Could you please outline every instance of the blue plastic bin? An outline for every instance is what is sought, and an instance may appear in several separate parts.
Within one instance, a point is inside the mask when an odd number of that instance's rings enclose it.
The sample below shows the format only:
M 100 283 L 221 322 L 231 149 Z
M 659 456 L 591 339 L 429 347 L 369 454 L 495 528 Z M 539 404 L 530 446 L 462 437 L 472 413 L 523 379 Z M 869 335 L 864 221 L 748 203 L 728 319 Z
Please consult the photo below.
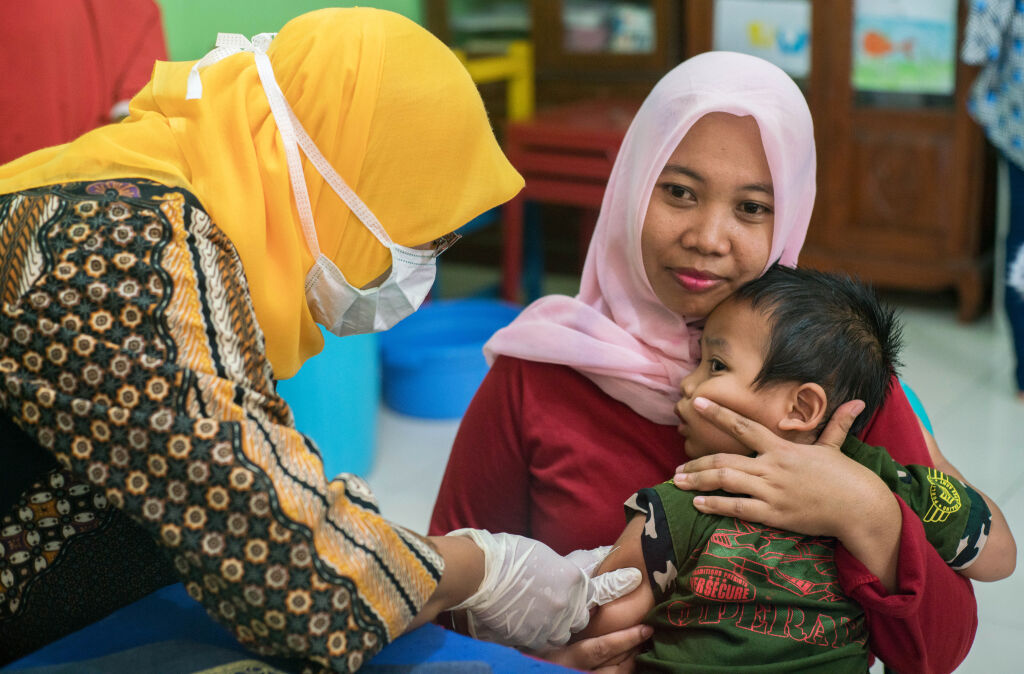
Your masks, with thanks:
M 511 322 L 523 307 L 516 304 L 487 299 L 457 299 L 428 302 L 411 316 L 380 336 L 383 399 L 386 405 L 398 412 L 412 416 L 437 419 L 452 419 L 461 417 L 487 372 L 488 367 L 481 348 L 494 332 Z
M 380 392 L 380 360 L 378 334 L 360 335 L 341 338 L 324 331 L 325 346 L 323 351 L 306 362 L 294 377 L 278 382 L 277 392 L 287 401 L 293 412 L 297 428 L 312 438 L 321 450 L 326 474 L 329 480 L 341 472 L 351 472 L 365 477 L 372 467 L 376 440 L 376 429 Z

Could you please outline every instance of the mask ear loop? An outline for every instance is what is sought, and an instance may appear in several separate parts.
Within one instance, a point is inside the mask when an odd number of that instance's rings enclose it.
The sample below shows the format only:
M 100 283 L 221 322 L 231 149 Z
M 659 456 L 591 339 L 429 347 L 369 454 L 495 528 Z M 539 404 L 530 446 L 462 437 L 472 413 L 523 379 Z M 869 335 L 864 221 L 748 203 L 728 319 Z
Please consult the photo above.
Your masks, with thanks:
M 202 90 L 199 68 L 216 62 L 228 56 L 246 51 L 253 53 L 258 74 L 274 118 L 282 138 L 290 180 L 305 239 L 314 258 L 322 257 L 298 149 L 301 143 L 302 150 L 321 176 L 349 208 L 386 248 L 392 249 L 393 243 L 376 217 L 351 189 L 320 152 L 295 115 L 277 82 L 266 50 L 274 37 L 274 32 L 256 35 L 251 42 L 241 34 L 219 33 L 215 49 L 194 64 L 189 76 L 186 99 L 201 98 Z
M 289 175 L 304 235 L 315 259 L 321 256 L 311 207 L 300 157 L 298 151 L 295 133 L 291 123 L 290 109 L 275 79 L 270 61 L 264 52 L 255 54 L 257 70 L 273 115 L 283 142 Z
M 321 176 L 338 196 L 370 231 L 384 247 L 392 248 L 393 242 L 377 218 L 324 157 L 303 127 L 290 106 L 287 110 L 295 130 L 299 146 L 309 160 L 317 169 Z

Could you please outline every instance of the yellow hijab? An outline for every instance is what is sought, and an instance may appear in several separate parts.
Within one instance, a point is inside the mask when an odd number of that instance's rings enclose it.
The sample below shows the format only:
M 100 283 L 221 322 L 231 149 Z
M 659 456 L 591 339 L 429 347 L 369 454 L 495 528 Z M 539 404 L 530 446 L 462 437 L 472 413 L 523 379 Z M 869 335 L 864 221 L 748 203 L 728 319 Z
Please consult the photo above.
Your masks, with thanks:
M 524 182 L 504 157 L 494 137 L 476 87 L 453 53 L 423 28 L 400 15 L 378 9 L 321 9 L 295 18 L 286 24 L 267 50 L 275 76 L 289 104 L 322 153 L 375 214 L 394 242 L 407 246 L 422 245 L 452 231 L 479 214 L 512 198 Z M 0 193 L 69 181 L 135 177 L 148 178 L 192 191 L 236 247 L 245 270 L 257 319 L 265 334 L 267 354 L 277 378 L 292 377 L 306 359 L 321 351 L 324 342 L 304 299 L 304 279 L 314 261 L 305 244 L 291 190 L 283 147 L 251 54 L 243 52 L 201 69 L 203 98 L 185 101 L 187 77 L 193 62 L 157 63 L 149 83 L 131 102 L 129 117 L 121 123 L 97 129 L 66 145 L 43 149 L 0 167 Z M 336 195 L 303 156 L 303 165 L 321 251 L 333 259 L 352 284 L 360 287 L 386 271 L 391 256 Z

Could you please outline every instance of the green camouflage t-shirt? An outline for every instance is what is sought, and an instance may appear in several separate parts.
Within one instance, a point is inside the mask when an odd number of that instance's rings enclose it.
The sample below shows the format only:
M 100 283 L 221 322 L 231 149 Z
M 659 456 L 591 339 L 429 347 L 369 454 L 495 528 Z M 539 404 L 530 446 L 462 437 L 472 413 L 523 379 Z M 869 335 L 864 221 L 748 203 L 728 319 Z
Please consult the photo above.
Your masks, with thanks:
M 645 621 L 655 627 L 652 650 L 638 657 L 640 671 L 703 672 L 866 672 L 869 661 L 865 617 L 859 605 L 841 592 L 834 560 L 835 538 L 801 535 L 729 517 L 702 514 L 693 507 L 694 492 L 681 491 L 669 482 L 639 492 L 626 503 L 627 518 L 638 512 L 647 513 L 642 545 L 656 605 Z M 977 557 L 988 535 L 991 513 L 979 494 L 965 484 L 930 467 L 898 465 L 883 448 L 869 446 L 852 437 L 843 444 L 844 453 L 873 471 L 922 518 L 927 539 L 951 566 L 963 569 Z

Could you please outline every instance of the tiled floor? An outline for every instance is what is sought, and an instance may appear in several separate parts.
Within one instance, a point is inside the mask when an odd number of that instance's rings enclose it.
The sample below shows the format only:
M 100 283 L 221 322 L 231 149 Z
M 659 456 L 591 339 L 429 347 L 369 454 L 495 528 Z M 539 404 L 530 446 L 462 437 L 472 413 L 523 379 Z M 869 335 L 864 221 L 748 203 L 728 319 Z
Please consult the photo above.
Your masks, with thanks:
M 1020 543 L 1024 540 L 1024 403 L 1014 398 L 1010 372 L 1010 350 L 1008 330 L 1002 320 L 991 315 L 968 325 L 957 323 L 951 299 L 894 296 L 890 298 L 903 308 L 906 341 L 903 375 L 920 396 L 932 421 L 938 443 L 950 461 L 1000 505 Z M 417 531 L 424 532 L 458 421 L 430 421 L 404 416 L 382 407 L 379 413 L 378 447 L 375 465 L 369 479 L 380 500 L 384 515 Z M 996 583 L 976 583 L 980 625 L 972 652 L 957 672 L 964 674 L 1024 672 L 1024 615 L 1019 608 L 1024 602 L 1024 572 L 1019 571 L 1009 579 Z M 573 292 L 571 282 L 560 292 Z
M 905 375 L 920 396 L 932 420 L 937 441 L 949 460 L 999 504 L 1017 538 L 1019 559 L 1024 536 L 1024 404 L 1014 396 L 1010 370 L 1011 352 L 1008 329 L 1000 317 L 989 316 L 971 325 L 957 324 L 944 309 L 919 305 L 905 308 L 906 340 Z M 975 584 L 979 607 L 979 630 L 971 653 L 958 671 L 963 673 L 1024 672 L 1024 615 L 1015 609 L 1024 598 L 1024 575 L 1018 562 L 1018 572 L 1005 581 Z

